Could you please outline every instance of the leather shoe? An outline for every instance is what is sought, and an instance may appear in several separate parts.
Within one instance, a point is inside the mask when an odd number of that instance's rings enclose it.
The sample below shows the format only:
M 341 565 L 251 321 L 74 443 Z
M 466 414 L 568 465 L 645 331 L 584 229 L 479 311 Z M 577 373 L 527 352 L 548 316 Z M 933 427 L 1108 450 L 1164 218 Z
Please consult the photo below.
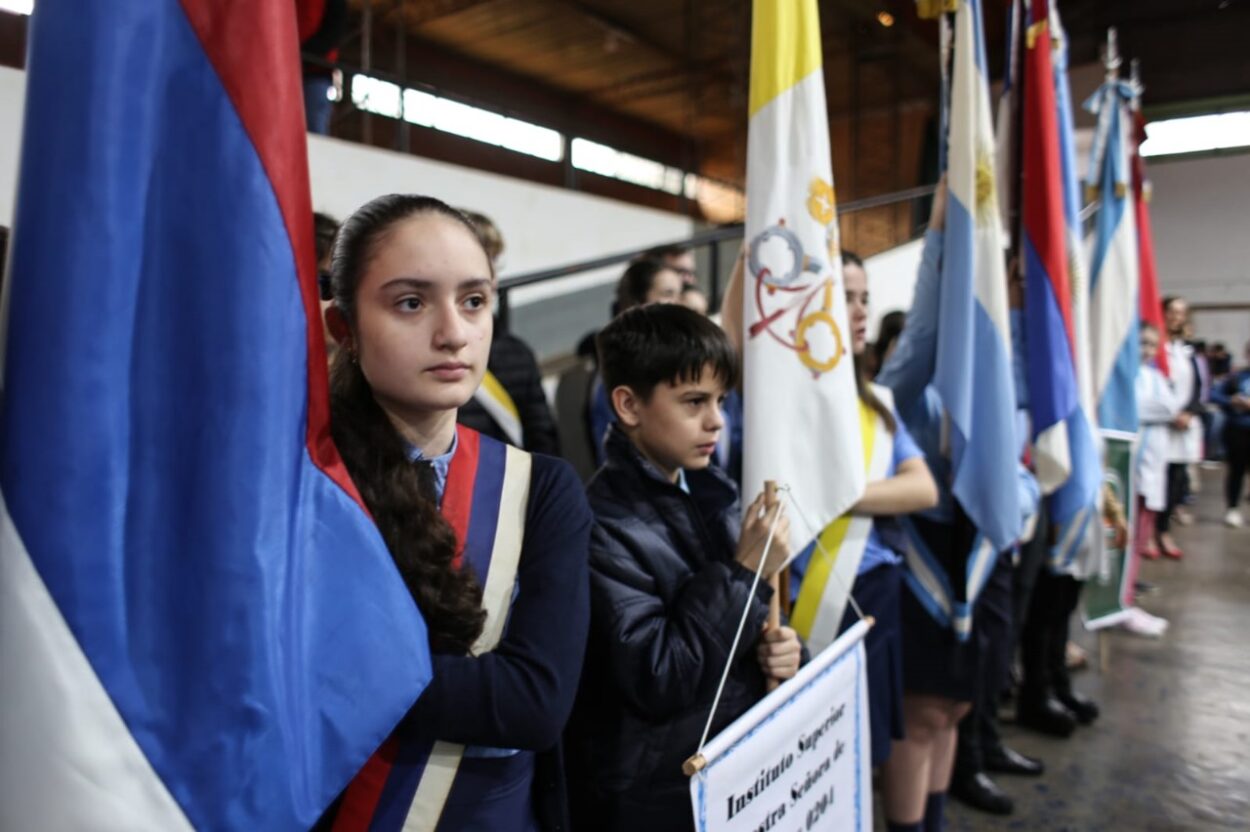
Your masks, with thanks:
M 1071 712 L 1079 724 L 1088 725 L 1098 718 L 1100 710 L 1097 704 L 1091 699 L 1075 691 L 1057 694 L 1058 701 Z
M 996 747 L 983 751 L 983 761 L 986 771 L 1003 774 L 1029 776 L 1038 776 L 1044 772 L 1044 764 L 1042 760 L 1024 755 L 1000 743 Z
M 1036 700 L 1020 700 L 1017 709 L 1017 723 L 1023 726 L 1047 735 L 1065 738 L 1071 736 L 1077 726 L 1076 717 L 1059 700 L 1052 696 Z
M 983 771 L 973 773 L 956 773 L 950 784 L 949 795 L 973 808 L 995 815 L 1010 815 L 1014 810 L 1014 801 Z

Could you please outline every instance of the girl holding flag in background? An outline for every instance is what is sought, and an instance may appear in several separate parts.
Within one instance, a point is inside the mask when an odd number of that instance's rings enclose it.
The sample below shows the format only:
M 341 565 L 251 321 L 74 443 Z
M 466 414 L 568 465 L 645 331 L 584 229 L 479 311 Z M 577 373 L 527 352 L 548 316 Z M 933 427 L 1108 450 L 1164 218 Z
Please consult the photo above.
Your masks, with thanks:
M 934 508 L 938 491 L 921 452 L 894 408 L 891 391 L 869 381 L 865 364 L 869 294 L 867 276 L 859 256 L 843 251 L 843 270 L 868 481 L 864 494 L 849 513 L 830 524 L 820 536 L 820 545 L 809 546 L 791 565 L 796 598 L 791 622 L 815 654 L 858 621 L 859 614 L 873 617 L 874 625 L 865 636 L 873 767 L 883 766 L 890 757 L 892 742 L 903 739 L 903 690 L 899 595 L 902 579 L 902 557 L 887 543 L 881 532 L 894 530 L 888 524 L 891 517 Z M 852 596 L 858 610 L 848 609 L 847 594 Z
M 590 515 L 578 478 L 566 462 L 512 448 L 456 423 L 457 409 L 472 397 L 485 372 L 493 330 L 494 270 L 477 234 L 463 214 L 432 198 L 391 194 L 369 202 L 345 222 L 336 242 L 332 268 L 333 304 L 326 321 L 340 344 L 330 372 L 333 438 L 429 628 L 435 676 L 409 713 L 323 819 L 322 827 L 337 829 L 485 829 L 520 832 L 567 827 L 559 742 L 580 674 L 589 614 L 587 564 Z

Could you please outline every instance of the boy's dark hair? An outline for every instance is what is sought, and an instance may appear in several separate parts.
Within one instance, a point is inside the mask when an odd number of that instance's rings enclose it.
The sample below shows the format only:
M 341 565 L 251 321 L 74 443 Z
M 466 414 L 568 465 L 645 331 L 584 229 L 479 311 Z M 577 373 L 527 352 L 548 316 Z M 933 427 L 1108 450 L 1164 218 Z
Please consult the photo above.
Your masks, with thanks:
M 853 265 L 858 267 L 864 270 L 864 264 L 862 258 L 854 252 L 849 250 L 843 249 L 841 253 L 842 266 Z
M 645 401 L 660 383 L 676 384 L 698 379 L 708 366 L 727 390 L 737 383 L 739 367 L 737 355 L 724 332 L 707 318 L 682 306 L 670 304 L 653 304 L 629 309 L 609 323 L 596 337 L 600 372 L 608 394 L 617 387 L 626 386 Z

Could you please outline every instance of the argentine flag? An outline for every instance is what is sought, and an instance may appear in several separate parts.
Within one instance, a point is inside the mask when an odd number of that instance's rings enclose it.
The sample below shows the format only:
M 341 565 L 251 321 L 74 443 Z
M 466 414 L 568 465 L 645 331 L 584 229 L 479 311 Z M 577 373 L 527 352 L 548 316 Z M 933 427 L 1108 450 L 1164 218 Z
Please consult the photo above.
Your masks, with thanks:
M 1099 424 L 1102 428 L 1134 433 L 1138 430 L 1135 383 L 1140 362 L 1138 336 L 1139 253 L 1129 160 L 1129 142 L 1133 123 L 1127 110 L 1134 94 L 1130 85 L 1111 78 L 1084 104 L 1098 119 L 1087 177 L 1087 190 L 1097 194 L 1099 204 L 1091 254 L 1091 359 L 1094 397 L 1097 403 Z
M 1016 542 L 1022 527 L 1017 485 L 1017 470 L 1020 448 L 1015 426 L 1016 398 L 1014 388 L 1005 268 L 1004 236 L 997 204 L 994 137 L 992 129 L 980 4 L 977 0 L 963 0 L 956 14 L 954 28 L 954 62 L 951 82 L 947 174 L 949 192 L 939 304 L 940 318 L 934 383 L 949 416 L 953 493 L 975 526 L 991 544 L 976 551 L 989 553 L 969 560 L 968 601 L 971 605 L 993 566 L 993 558 Z

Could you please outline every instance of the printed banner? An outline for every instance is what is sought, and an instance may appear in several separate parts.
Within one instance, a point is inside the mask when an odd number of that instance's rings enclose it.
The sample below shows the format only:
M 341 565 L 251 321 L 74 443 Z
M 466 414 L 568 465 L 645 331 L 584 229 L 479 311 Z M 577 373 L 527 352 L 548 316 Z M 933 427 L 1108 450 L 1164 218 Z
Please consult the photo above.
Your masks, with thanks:
M 1097 630 L 1117 624 L 1127 612 L 1123 599 L 1127 596 L 1125 583 L 1128 579 L 1128 555 L 1134 544 L 1133 535 L 1137 510 L 1133 484 L 1133 468 L 1135 435 L 1106 430 L 1102 431 L 1104 450 L 1104 479 L 1114 495 L 1124 508 L 1127 520 L 1129 535 L 1125 547 L 1115 547 L 1109 529 L 1108 533 L 1103 568 L 1087 581 L 1083 594 L 1086 629 Z
M 861 620 L 797 674 L 720 733 L 703 750 L 706 766 L 691 778 L 691 795 L 697 832 L 797 832 L 815 829 L 866 832 L 873 830 L 869 729 L 864 638 L 869 625 Z

